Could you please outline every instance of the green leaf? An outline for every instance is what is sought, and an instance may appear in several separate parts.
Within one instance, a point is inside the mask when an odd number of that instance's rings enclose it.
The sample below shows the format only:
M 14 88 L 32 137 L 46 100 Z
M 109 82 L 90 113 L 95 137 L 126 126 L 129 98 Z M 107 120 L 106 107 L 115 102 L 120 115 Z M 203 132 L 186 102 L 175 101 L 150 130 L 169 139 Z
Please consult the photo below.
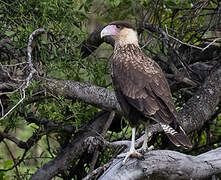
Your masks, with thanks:
M 170 1 L 165 1 L 165 5 L 168 7 L 172 7 L 177 5 L 176 4 L 174 1 L 168 0 Z
M 4 168 L 10 168 L 13 164 L 13 160 L 8 160 L 4 161 Z
M 16 33 L 13 31 L 6 31 L 5 34 L 6 36 L 10 36 Z
M 5 172 L 0 172 L 0 180 L 4 180 L 4 178 Z
M 27 125 L 33 128 L 38 129 L 40 127 L 34 123 L 29 123 L 31 124 Z
M 115 7 L 119 6 L 119 5 L 121 1 L 122 0 L 114 0 L 113 4 L 114 4 Z

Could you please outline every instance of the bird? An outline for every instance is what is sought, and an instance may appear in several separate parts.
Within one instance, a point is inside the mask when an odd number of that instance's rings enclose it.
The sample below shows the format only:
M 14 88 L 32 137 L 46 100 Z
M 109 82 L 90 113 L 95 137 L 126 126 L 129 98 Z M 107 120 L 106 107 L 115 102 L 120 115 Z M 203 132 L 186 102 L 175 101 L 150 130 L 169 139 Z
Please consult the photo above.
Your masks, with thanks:
M 131 157 L 141 158 L 142 154 L 135 149 L 135 139 L 136 129 L 142 122 L 145 126 L 145 136 L 141 151 L 147 151 L 147 141 L 148 134 L 147 130 L 149 123 L 153 120 L 160 124 L 165 133 L 173 144 L 177 146 L 182 146 L 186 148 L 191 148 L 192 145 L 184 130 L 177 120 L 178 115 L 167 80 L 162 70 L 158 64 L 144 53 L 138 43 L 138 35 L 136 29 L 129 23 L 125 21 L 115 21 L 108 24 L 101 30 L 100 35 L 101 39 L 105 37 L 111 37 L 114 41 L 114 50 L 110 58 L 111 73 L 112 81 L 117 99 L 123 112 L 131 127 L 132 131 L 132 136 L 130 150 L 124 156 L 123 164 L 125 164 L 128 158 Z

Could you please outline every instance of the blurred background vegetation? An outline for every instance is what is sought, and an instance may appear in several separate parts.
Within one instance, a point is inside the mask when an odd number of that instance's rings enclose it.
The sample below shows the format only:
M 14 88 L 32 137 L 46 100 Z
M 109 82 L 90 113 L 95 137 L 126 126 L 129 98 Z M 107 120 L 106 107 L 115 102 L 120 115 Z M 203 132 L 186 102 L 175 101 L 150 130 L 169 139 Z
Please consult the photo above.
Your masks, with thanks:
M 219 0 L 127 0 L 23 0 L 16 1 L 12 0 L 0 0 L 0 69 L 4 72 L 10 72 L 11 84 L 4 84 L 4 79 L 1 79 L 0 100 L 0 109 L 1 117 L 17 103 L 21 97 L 19 91 L 12 93 L 23 81 L 27 72 L 26 59 L 26 49 L 29 35 L 38 28 L 44 28 L 49 33 L 40 36 L 36 39 L 33 54 L 33 63 L 38 72 L 39 76 L 44 77 L 85 82 L 112 89 L 109 71 L 108 59 L 113 49 L 110 45 L 104 44 L 88 58 L 82 60 L 78 45 L 87 38 L 90 33 L 107 23 L 114 20 L 127 20 L 139 29 L 144 22 L 157 25 L 182 42 L 203 47 L 215 39 L 221 37 L 221 5 Z M 43 132 L 41 137 L 25 155 L 24 159 L 18 166 L 11 168 L 22 156 L 24 151 L 11 141 L 5 139 L 0 135 L 0 179 L 29 179 L 38 168 L 55 157 L 61 147 L 63 147 L 74 138 L 75 134 L 101 109 L 85 103 L 76 99 L 67 99 L 61 96 L 55 96 L 52 92 L 47 91 L 40 80 L 34 79 L 31 84 L 26 90 L 26 96 L 24 102 L 18 106 L 6 117 L 0 121 L 0 131 L 7 133 L 25 142 L 30 138 Z M 220 109 L 218 106 L 215 115 L 198 131 L 191 134 L 191 138 L 194 145 L 192 150 L 180 150 L 187 153 L 195 155 L 205 152 L 220 145 L 221 129 L 221 122 Z M 141 46 L 147 55 L 156 59 L 160 55 L 165 55 L 169 53 L 159 39 L 157 34 L 142 32 L 139 36 Z M 67 134 L 61 128 L 45 133 L 43 125 L 36 123 L 31 123 L 27 120 L 30 114 L 40 117 L 41 121 L 48 120 L 54 122 L 60 127 L 70 124 L 73 128 L 73 134 Z M 106 137 L 110 141 L 130 138 L 129 127 L 124 125 L 121 132 L 108 131 Z M 151 139 L 151 143 L 157 148 L 177 149 L 170 144 L 164 143 L 165 135 L 159 133 Z M 99 157 L 96 167 L 105 164 L 112 156 L 120 151 L 119 149 L 111 149 L 107 148 Z M 179 90 L 173 93 L 178 107 L 182 107 L 188 99 L 183 91 Z M 81 179 L 80 175 L 67 176 L 71 173 L 67 171 L 54 179 L 62 179 L 68 178 Z M 89 162 L 85 162 L 82 176 L 87 174 L 90 167 Z M 196 61 L 205 61 L 209 58 L 200 59 L 200 52 L 194 56 L 190 57 Z M 178 41 L 173 41 L 173 47 L 179 49 L 181 45 Z M 220 48 L 221 38 L 212 45 Z M 211 65 L 217 56 L 213 54 L 212 60 L 207 64 Z M 138 136 L 143 133 L 143 128 L 139 129 Z M 123 124 L 128 124 L 125 120 L 120 118 Z

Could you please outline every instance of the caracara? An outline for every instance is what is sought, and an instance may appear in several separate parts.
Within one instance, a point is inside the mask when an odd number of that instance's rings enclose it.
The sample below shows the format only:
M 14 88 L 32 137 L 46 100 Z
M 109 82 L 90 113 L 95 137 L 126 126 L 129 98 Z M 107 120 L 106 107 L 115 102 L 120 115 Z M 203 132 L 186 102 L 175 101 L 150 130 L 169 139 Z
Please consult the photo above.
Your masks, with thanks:
M 123 163 L 125 163 L 128 157 L 141 157 L 141 154 L 135 150 L 135 137 L 136 127 L 141 123 L 145 123 L 145 138 L 143 143 L 142 150 L 147 150 L 147 125 L 150 120 L 154 120 L 159 123 L 164 131 L 172 142 L 177 146 L 183 146 L 187 148 L 191 147 L 191 143 L 184 131 L 177 121 L 177 112 L 172 97 L 168 83 L 159 65 L 153 60 L 145 55 L 138 43 L 138 36 L 136 30 L 127 22 L 116 21 L 105 26 L 101 33 L 101 38 L 108 36 L 112 37 L 115 40 L 114 51 L 110 59 L 112 75 L 112 80 L 118 101 L 126 117 L 129 121 L 129 123 L 132 128 L 132 138 L 130 150 L 125 156 Z

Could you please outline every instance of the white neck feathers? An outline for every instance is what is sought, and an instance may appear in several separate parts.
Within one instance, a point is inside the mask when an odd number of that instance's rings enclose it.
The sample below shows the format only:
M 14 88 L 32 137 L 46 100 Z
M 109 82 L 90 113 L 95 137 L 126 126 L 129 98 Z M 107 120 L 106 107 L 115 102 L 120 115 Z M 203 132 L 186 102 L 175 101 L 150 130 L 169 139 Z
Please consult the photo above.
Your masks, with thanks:
M 138 37 L 137 32 L 132 29 L 125 28 L 122 30 L 121 31 L 118 36 L 115 40 L 116 45 L 118 45 L 122 46 L 128 44 L 134 44 L 138 46 Z

